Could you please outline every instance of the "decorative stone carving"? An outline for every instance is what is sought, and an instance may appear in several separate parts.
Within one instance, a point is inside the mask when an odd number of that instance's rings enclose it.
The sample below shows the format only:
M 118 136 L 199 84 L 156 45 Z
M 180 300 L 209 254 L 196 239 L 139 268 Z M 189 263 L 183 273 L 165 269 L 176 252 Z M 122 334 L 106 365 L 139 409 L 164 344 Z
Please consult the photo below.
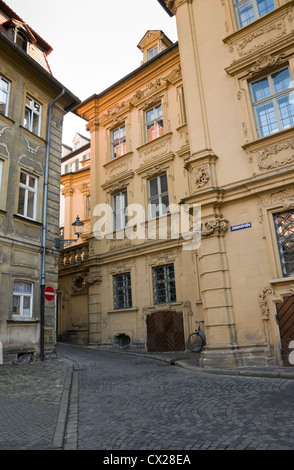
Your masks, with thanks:
M 100 275 L 88 274 L 88 275 L 85 279 L 86 284 L 91 285 L 96 284 L 100 284 L 102 281 L 102 276 Z
M 143 317 L 146 321 L 148 316 L 156 312 L 164 312 L 168 311 L 181 312 L 186 316 L 192 316 L 193 314 L 190 301 L 184 301 L 182 302 L 170 303 L 159 305 L 152 305 L 143 307 L 142 311 L 143 315 Z
M 201 188 L 207 184 L 210 179 L 210 175 L 209 170 L 207 166 L 205 166 L 195 170 L 195 182 L 196 188 Z
M 87 274 L 85 273 L 82 273 L 72 276 L 72 287 L 71 287 L 73 295 L 74 294 L 78 294 L 87 293 Z
M 189 156 L 189 158 L 185 160 L 185 168 L 188 172 L 189 180 L 189 185 L 190 193 L 194 194 L 198 192 L 204 187 L 206 191 L 209 188 L 216 188 L 217 186 L 215 166 L 216 165 L 217 157 L 212 151 L 206 151 L 199 154 Z
M 261 293 L 259 296 L 259 301 L 262 314 L 262 319 L 267 321 L 268 319 L 269 321 L 269 309 L 267 301 L 267 296 L 269 295 L 273 295 L 274 293 L 274 291 L 272 287 L 267 287 L 263 289 L 262 289 Z
M 168 9 L 174 14 L 176 14 L 178 8 L 184 4 L 186 3 L 190 4 L 194 1 L 192 0 L 165 0 L 165 3 Z
M 248 72 L 249 76 L 253 76 L 258 73 L 266 69 L 274 66 L 277 65 L 286 60 L 286 55 L 284 54 L 272 55 L 268 54 L 260 57 L 251 68 L 248 69 Z
M 259 197 L 258 203 L 259 209 L 259 222 L 262 223 L 263 221 L 263 214 L 264 208 L 275 208 L 279 207 L 283 211 L 288 210 L 294 208 L 294 194 L 293 190 L 288 189 L 286 190 L 280 191 L 269 194 Z
M 223 219 L 219 219 L 215 218 L 217 219 L 212 219 L 202 223 L 201 226 L 201 233 L 202 237 L 217 236 L 223 236 L 228 229 L 229 224 L 227 220 Z
M 289 149 L 294 151 L 294 139 L 293 138 L 289 139 L 283 140 L 278 141 L 267 147 L 261 148 L 253 148 L 247 151 L 248 158 L 250 163 L 256 164 L 259 171 L 263 171 L 272 170 L 285 167 L 285 166 L 294 164 L 294 153 L 289 154 Z
M 121 114 L 127 111 L 128 111 L 129 104 L 126 102 L 117 103 L 117 104 L 111 108 L 109 108 L 105 114 L 101 117 L 100 122 L 103 126 L 111 121 L 113 121 L 113 125 L 119 123 L 122 118 L 121 119 Z

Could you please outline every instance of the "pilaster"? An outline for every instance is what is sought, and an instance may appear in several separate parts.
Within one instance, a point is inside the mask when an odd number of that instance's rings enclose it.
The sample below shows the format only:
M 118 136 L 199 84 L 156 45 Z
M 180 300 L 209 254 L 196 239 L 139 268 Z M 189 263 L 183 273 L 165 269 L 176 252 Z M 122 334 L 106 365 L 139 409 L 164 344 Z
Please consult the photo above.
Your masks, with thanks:
M 89 315 L 89 344 L 99 344 L 101 340 L 101 297 L 100 286 L 102 279 L 97 267 L 91 269 L 87 278 L 88 289 Z
M 202 297 L 204 310 L 207 345 L 205 350 L 202 354 L 201 362 L 204 367 L 223 365 L 237 365 L 233 352 L 237 342 L 236 331 L 231 294 L 231 290 L 226 252 L 224 240 L 224 236 L 228 228 L 228 221 L 219 217 L 215 217 L 207 220 L 202 223 L 202 237 L 201 246 L 199 250 L 199 263 Z

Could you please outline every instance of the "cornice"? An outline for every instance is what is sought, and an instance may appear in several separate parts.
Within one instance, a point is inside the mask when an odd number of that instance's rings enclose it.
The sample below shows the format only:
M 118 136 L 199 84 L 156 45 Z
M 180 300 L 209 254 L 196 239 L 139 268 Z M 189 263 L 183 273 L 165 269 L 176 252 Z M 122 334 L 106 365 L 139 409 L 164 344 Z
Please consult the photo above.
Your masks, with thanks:
M 192 4 L 193 0 L 165 0 L 165 2 L 164 2 L 167 8 L 171 13 L 175 15 L 177 13 L 177 9 L 181 6 L 187 3 L 188 4 Z

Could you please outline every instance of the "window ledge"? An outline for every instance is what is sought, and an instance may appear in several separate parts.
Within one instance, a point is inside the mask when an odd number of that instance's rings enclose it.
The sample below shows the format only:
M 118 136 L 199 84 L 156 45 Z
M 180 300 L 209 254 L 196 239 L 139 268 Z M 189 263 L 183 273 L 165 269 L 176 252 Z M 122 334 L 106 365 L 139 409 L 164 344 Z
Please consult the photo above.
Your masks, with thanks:
M 21 125 L 19 126 L 21 130 L 22 131 L 26 134 L 32 138 L 33 138 L 39 142 L 43 144 L 45 144 L 46 140 L 41 137 L 27 129 Z
M 249 24 L 242 27 L 237 27 L 234 32 L 223 39 L 223 42 L 226 43 L 230 42 L 237 38 L 238 39 L 244 35 L 251 34 L 257 30 L 259 31 L 261 27 L 261 24 L 269 22 L 276 16 L 278 17 L 284 14 L 284 10 L 289 9 L 289 4 L 284 5 L 284 6 L 276 8 L 270 12 L 260 17 L 253 21 Z
M 33 225 L 38 227 L 42 227 L 42 223 L 35 220 L 30 219 L 23 216 L 17 214 L 13 214 L 13 216 L 14 218 L 30 225 Z
M 132 151 L 125 153 L 125 154 L 118 157 L 107 162 L 103 165 L 106 169 L 107 168 L 114 166 L 120 162 L 129 158 L 133 155 L 133 152 Z
M 294 284 L 294 276 L 290 276 L 288 277 L 278 278 L 270 280 L 269 283 L 269 284 L 273 285 L 280 284 L 284 284 L 288 283 L 292 285 Z
M 269 144 L 273 144 L 277 142 L 283 141 L 288 138 L 288 136 L 292 138 L 293 136 L 293 127 L 290 127 L 290 128 L 274 133 L 264 137 L 259 138 L 250 142 L 248 142 L 241 147 L 245 150 L 246 150 L 250 148 L 251 147 L 257 147 L 259 146 L 263 148 L 265 145 Z
M 146 151 L 149 147 L 152 148 L 152 146 L 157 145 L 161 142 L 165 140 L 166 140 L 172 136 L 172 132 L 166 132 L 168 133 L 164 133 L 163 135 L 143 144 L 135 149 L 139 152 Z
M 11 118 L 1 113 L 0 114 L 0 119 L 4 121 L 5 122 L 10 125 L 15 124 L 15 121 Z
M 9 319 L 7 319 L 7 323 L 13 324 L 17 323 L 18 324 L 22 323 L 23 324 L 35 324 L 39 323 L 39 321 L 38 319 L 34 319 L 30 317 L 21 316 L 19 315 L 11 315 L 13 316 Z
M 139 309 L 138 307 L 129 307 L 131 308 L 118 309 L 108 310 L 107 312 L 108 314 L 119 313 L 133 312 L 137 312 Z

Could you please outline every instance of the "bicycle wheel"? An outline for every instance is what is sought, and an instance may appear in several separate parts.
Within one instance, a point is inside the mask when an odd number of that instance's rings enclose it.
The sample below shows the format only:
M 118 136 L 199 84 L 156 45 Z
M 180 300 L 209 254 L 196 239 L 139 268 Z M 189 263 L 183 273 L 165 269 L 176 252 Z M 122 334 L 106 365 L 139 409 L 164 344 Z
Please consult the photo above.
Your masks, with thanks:
M 204 344 L 204 340 L 203 339 L 199 334 L 199 333 L 194 332 L 190 334 L 188 338 L 188 345 L 189 349 L 193 352 L 200 352 L 203 348 Z

